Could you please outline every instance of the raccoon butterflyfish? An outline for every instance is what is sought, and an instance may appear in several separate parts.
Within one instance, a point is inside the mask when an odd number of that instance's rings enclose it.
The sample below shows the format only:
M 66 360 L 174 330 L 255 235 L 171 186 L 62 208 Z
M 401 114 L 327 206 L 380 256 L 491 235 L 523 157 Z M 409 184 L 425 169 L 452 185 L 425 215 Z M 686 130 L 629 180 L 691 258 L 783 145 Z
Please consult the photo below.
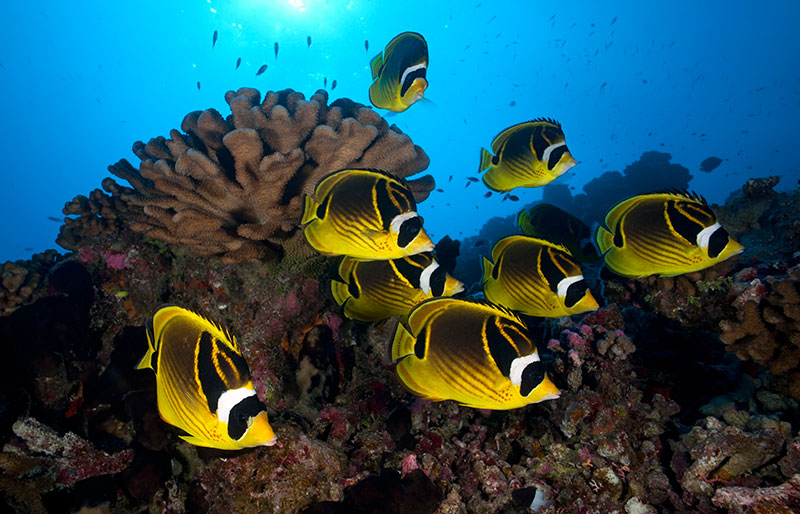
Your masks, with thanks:
M 561 124 L 551 119 L 539 118 L 509 127 L 495 137 L 491 145 L 494 155 L 484 148 L 481 149 L 481 155 L 479 172 L 486 170 L 483 176 L 483 181 L 489 188 L 499 192 L 506 192 L 518 187 L 538 187 L 548 184 L 574 166 L 576 162 L 567 148 Z
M 484 271 L 482 281 L 485 296 L 489 301 L 528 315 L 543 317 L 562 317 L 597 309 L 598 305 L 586 284 L 580 267 L 566 248 L 545 240 L 519 235 L 502 238 L 492 249 L 493 262 L 483 258 Z
M 468 407 L 501 410 L 511 409 L 559 397 L 559 391 L 549 378 L 523 321 L 509 310 L 489 303 L 446 298 L 433 298 L 418 304 L 410 313 L 407 320 L 398 325 L 392 342 L 392 359 L 397 361 L 396 372 L 406 387 L 416 395 L 436 401 L 450 399 Z
M 423 36 L 414 32 L 404 32 L 393 38 L 386 47 L 384 51 L 375 56 L 370 63 L 373 81 L 369 89 L 370 102 L 377 107 L 396 112 L 402 112 L 422 98 L 428 85 L 426 74 L 428 63 L 428 53 L 427 44 Z
M 443 296 L 451 296 L 463 291 L 463 284 L 448 274 L 445 269 L 438 264 L 430 251 L 398 259 L 379 261 L 361 261 L 345 256 L 339 264 L 337 279 L 331 281 L 331 290 L 336 302 L 343 307 L 345 316 L 351 319 L 369 322 L 378 321 L 394 316 L 404 316 L 417 304 L 428 298 Z
M 612 271 L 625 277 L 641 277 L 657 274 L 661 276 L 673 276 L 704 269 L 742 252 L 744 247 L 732 238 L 720 224 L 704 198 L 696 194 L 683 191 L 669 191 L 635 196 L 617 203 L 605 217 L 605 227 L 599 225 L 595 236 L 600 252 L 604 255 L 605 265 Z
M 247 364 L 235 340 L 228 331 L 195 313 L 174 305 L 160 306 L 146 326 L 148 349 L 136 369 L 150 368 L 155 372 L 158 410 L 162 420 L 186 432 L 180 437 L 192 445 L 228 450 L 235 450 L 258 446 L 275 445 L 276 437 L 269 423 L 265 406 L 257 397 Z
M 596 260 L 600 257 L 594 244 L 589 226 L 571 214 L 551 204 L 541 203 L 528 210 L 521 211 L 517 217 L 517 224 L 525 235 L 542 239 L 565 246 L 574 258 L 580 262 L 590 262 Z
M 423 219 L 416 213 L 416 203 L 411 193 L 403 181 L 385 171 L 365 169 L 344 169 L 328 175 L 319 182 L 315 190 L 314 197 L 306 196 L 304 213 L 301 222 L 305 227 L 304 234 L 311 246 L 321 253 L 329 255 L 346 255 L 365 260 L 387 260 L 433 250 L 434 245 L 422 227 Z

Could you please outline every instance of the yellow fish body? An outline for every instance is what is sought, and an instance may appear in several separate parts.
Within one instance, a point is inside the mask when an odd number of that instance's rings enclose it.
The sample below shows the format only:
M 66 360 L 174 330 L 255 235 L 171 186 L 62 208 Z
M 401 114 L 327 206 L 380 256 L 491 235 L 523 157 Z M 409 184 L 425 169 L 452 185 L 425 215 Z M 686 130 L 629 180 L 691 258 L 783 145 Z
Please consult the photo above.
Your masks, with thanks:
M 545 118 L 539 118 L 509 127 L 496 136 L 491 145 L 492 153 L 482 147 L 479 172 L 484 171 L 483 181 L 488 188 L 499 192 L 506 192 L 518 187 L 538 187 L 548 184 L 574 166 L 576 162 L 567 148 L 564 133 L 559 122 Z
M 431 253 L 427 252 L 397 259 L 380 261 L 360 261 L 347 256 L 343 258 L 338 269 L 338 278 L 331 281 L 331 290 L 336 302 L 343 307 L 345 316 L 351 319 L 369 322 L 378 321 L 394 316 L 404 316 L 417 304 L 426 299 L 441 296 L 450 296 L 463 290 L 463 284 L 448 274 L 434 259 Z
M 559 391 L 551 381 L 523 322 L 510 311 L 492 304 L 446 298 L 434 298 L 418 304 L 410 313 L 407 321 L 399 324 L 392 343 L 392 358 L 397 362 L 396 371 L 403 384 L 416 395 L 436 401 L 451 399 L 469 407 L 502 410 L 511 409 L 559 397 Z
M 679 191 L 638 195 L 620 202 L 610 210 L 605 219 L 605 227 L 599 226 L 595 236 L 600 252 L 604 255 L 605 263 L 613 272 L 626 277 L 641 277 L 657 274 L 661 276 L 673 276 L 704 269 L 743 252 L 743 246 L 729 236 L 703 198 L 694 193 Z
M 383 51 L 373 58 L 370 64 L 373 81 L 369 89 L 370 102 L 377 107 L 396 112 L 403 112 L 423 97 L 428 84 L 426 74 L 428 63 L 428 55 L 427 44 L 423 36 L 414 32 L 404 32 L 393 38 Z
M 598 305 L 587 286 L 579 266 L 565 247 L 543 240 L 521 235 L 505 237 L 497 242 L 492 250 L 492 261 L 484 258 L 484 273 L 482 281 L 486 300 L 528 315 L 543 317 L 562 317 L 597 309 Z
M 378 260 L 393 259 L 433 250 L 434 245 L 422 227 L 423 219 L 416 213 L 416 203 L 410 191 L 400 179 L 386 172 L 366 169 L 345 169 L 330 174 L 320 181 L 315 190 L 314 197 L 306 196 L 304 212 L 301 223 L 305 225 L 304 234 L 311 246 L 321 253 L 327 255 L 345 255 L 364 260 Z
M 594 245 L 590 228 L 578 218 L 567 212 L 551 204 L 541 203 L 528 210 L 523 210 L 518 214 L 517 223 L 524 235 L 541 239 L 565 246 L 574 258 L 580 262 L 591 262 L 600 258 Z
M 276 437 L 268 421 L 265 405 L 257 398 L 247 365 L 234 338 L 224 329 L 195 313 L 174 305 L 164 305 L 157 310 L 147 325 L 148 349 L 136 369 L 152 369 L 156 376 L 157 403 L 160 416 L 166 422 L 186 432 L 181 438 L 193 445 L 228 450 L 275 444 Z

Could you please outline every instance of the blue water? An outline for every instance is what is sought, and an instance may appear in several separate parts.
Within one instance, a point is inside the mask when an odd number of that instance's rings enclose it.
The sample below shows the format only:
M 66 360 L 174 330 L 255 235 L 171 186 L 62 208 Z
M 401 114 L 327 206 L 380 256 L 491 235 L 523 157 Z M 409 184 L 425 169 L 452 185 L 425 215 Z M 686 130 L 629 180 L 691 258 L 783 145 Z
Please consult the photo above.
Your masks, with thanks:
M 787 1 L 621 2 L 474 2 L 277 1 L 2 2 L 0 11 L 0 105 L 3 118 L 0 155 L 5 194 L 0 205 L 0 261 L 24 258 L 54 246 L 61 214 L 65 201 L 99 187 L 109 165 L 124 157 L 138 165 L 131 143 L 166 134 L 189 112 L 213 107 L 228 115 L 224 92 L 244 86 L 277 90 L 290 87 L 311 96 L 327 76 L 331 100 L 343 95 L 368 105 L 369 61 L 395 34 L 408 30 L 422 32 L 429 44 L 428 99 L 389 119 L 429 153 L 432 173 L 445 193 L 435 193 L 419 207 L 433 239 L 474 235 L 489 216 L 508 216 L 542 195 L 539 189 L 515 190 L 519 203 L 484 197 L 485 187 L 476 183 L 465 189 L 466 176 L 478 176 L 479 152 L 503 127 L 544 115 L 562 121 L 569 148 L 580 164 L 556 181 L 577 188 L 606 171 L 621 170 L 647 150 L 665 151 L 694 174 L 691 186 L 713 202 L 721 202 L 748 178 L 781 174 L 780 190 L 794 189 L 800 176 L 796 125 L 800 115 L 800 3 Z M 700 162 L 711 155 L 726 160 L 709 174 L 699 171 Z M 263 63 L 269 68 L 262 76 L 254 74 Z M 211 45 L 214 30 L 220 31 L 215 49 Z

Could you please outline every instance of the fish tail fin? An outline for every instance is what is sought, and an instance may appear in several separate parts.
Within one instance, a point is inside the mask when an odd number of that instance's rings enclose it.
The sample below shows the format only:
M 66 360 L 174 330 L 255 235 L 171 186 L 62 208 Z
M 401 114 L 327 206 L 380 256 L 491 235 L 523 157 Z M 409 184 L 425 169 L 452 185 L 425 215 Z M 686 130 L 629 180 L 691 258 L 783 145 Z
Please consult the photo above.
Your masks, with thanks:
M 493 155 L 485 148 L 481 148 L 480 164 L 479 173 L 484 171 L 489 168 L 492 164 Z
M 491 278 L 494 266 L 494 265 L 490 260 L 483 256 L 482 262 L 483 268 L 483 275 L 481 280 L 481 284 L 484 284 Z
M 527 210 L 523 210 L 519 212 L 517 218 L 516 223 L 523 233 L 523 234 L 530 235 L 531 217 Z
M 375 79 L 377 78 L 380 72 L 381 67 L 384 65 L 383 52 L 379 52 L 370 62 L 370 66 L 372 74 L 372 78 Z
M 416 339 L 411 332 L 407 329 L 405 324 L 401 323 L 397 327 L 391 348 L 391 355 L 392 361 L 397 361 L 407 356 L 415 354 L 415 347 Z
M 318 207 L 318 203 L 310 196 L 306 195 L 303 215 L 300 224 L 304 225 L 308 223 L 317 218 L 316 212 Z
M 614 246 L 613 240 L 614 238 L 613 234 L 607 229 L 601 225 L 595 222 L 594 231 L 595 236 L 592 240 L 600 255 L 605 255 L 609 249 Z
M 155 341 L 152 318 L 148 320 L 146 327 L 146 335 L 148 347 L 144 355 L 134 368 L 138 370 L 145 369 L 149 369 L 156 370 L 152 363 L 154 354 L 156 353 Z
M 348 284 L 337 280 L 331 280 L 331 291 L 334 298 L 338 305 L 343 306 L 346 301 L 352 296 L 349 291 Z

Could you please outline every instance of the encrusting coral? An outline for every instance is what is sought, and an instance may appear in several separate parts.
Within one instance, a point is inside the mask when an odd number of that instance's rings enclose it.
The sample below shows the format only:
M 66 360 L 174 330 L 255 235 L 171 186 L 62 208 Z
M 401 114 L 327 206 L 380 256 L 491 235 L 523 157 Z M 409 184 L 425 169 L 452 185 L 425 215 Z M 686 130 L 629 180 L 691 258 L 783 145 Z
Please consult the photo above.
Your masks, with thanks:
M 94 195 L 89 201 L 79 197 L 66 205 L 65 214 L 81 214 L 81 222 L 69 221 L 58 242 L 72 249 L 77 245 L 79 224 L 95 232 L 102 231 L 110 216 L 103 211 L 119 198 L 124 208 L 115 213 L 134 230 L 168 243 L 183 246 L 197 256 L 218 256 L 225 263 L 301 252 L 305 244 L 297 229 L 303 209 L 303 194 L 311 194 L 318 181 L 328 173 L 347 167 L 379 168 L 405 178 L 424 170 L 429 164 L 428 156 L 395 126 L 391 126 L 374 110 L 343 98 L 328 105 L 328 94 L 320 89 L 307 101 L 303 94 L 289 89 L 267 93 L 262 103 L 258 90 L 243 88 L 224 95 L 233 113 L 224 118 L 214 109 L 189 113 L 182 122 L 183 133 L 173 129 L 169 139 L 161 137 L 133 144 L 133 152 L 142 160 L 138 170 L 124 159 L 108 168 L 112 173 L 128 182 L 132 188 L 119 185 L 107 178 L 102 185 L 112 196 Z M 417 201 L 423 201 L 435 185 L 433 178 L 427 175 L 407 182 Z

